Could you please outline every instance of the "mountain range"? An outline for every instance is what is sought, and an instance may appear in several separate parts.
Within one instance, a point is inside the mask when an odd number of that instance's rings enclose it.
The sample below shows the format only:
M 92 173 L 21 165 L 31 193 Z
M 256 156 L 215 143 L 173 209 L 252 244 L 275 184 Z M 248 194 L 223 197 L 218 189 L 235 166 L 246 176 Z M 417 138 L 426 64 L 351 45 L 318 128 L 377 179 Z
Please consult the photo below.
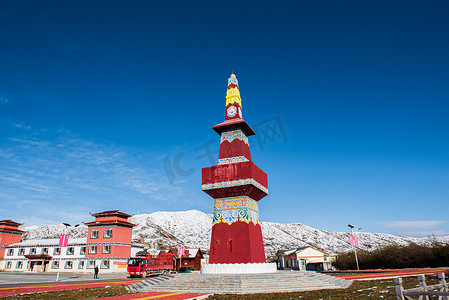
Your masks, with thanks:
M 145 244 L 152 249 L 162 249 L 184 245 L 190 248 L 199 248 L 208 251 L 210 243 L 212 215 L 196 210 L 174 212 L 156 212 L 149 214 L 141 214 L 132 216 L 129 221 L 137 225 L 133 230 L 133 242 Z M 267 257 L 274 257 L 277 251 L 301 247 L 309 245 L 330 253 L 338 253 L 347 251 L 351 249 L 349 241 L 350 232 L 334 232 L 314 228 L 301 223 L 286 223 L 262 222 L 262 230 Z M 430 242 L 430 238 L 419 238 L 381 233 L 358 232 L 359 248 L 366 250 L 372 250 L 385 245 L 394 244 L 405 245 L 411 243 L 421 244 Z M 44 239 L 57 238 L 64 232 L 64 224 L 42 226 L 34 226 L 22 228 L 27 232 L 23 235 L 23 240 L 34 239 Z M 69 227 L 67 233 L 72 237 L 87 237 L 87 226 L 81 225 L 77 227 Z M 449 236 L 435 237 L 438 242 L 449 242 Z

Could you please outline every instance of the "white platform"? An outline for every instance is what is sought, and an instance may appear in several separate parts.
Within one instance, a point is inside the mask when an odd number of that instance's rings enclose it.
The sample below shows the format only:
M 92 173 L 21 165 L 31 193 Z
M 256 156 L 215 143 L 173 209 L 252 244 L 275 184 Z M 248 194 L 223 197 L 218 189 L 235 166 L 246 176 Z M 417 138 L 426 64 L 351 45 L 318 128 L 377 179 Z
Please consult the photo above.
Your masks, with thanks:
M 244 263 L 238 264 L 201 264 L 201 273 L 206 274 L 238 274 L 259 273 L 257 274 L 264 273 L 273 273 L 277 271 L 276 263 L 248 263 L 244 264 Z

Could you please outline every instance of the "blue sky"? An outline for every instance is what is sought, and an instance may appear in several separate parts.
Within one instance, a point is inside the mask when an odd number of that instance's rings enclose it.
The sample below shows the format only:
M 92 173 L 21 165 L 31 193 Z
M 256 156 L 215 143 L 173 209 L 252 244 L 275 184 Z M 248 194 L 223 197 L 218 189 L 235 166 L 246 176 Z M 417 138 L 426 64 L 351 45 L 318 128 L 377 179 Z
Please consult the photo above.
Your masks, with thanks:
M 117 208 L 131 214 L 196 209 L 212 214 L 214 200 L 201 191 L 201 168 L 216 164 L 217 152 L 210 161 L 205 149 L 218 150 L 218 136 L 210 127 L 224 120 L 227 78 L 233 70 L 239 81 L 245 119 L 259 135 L 250 139 L 253 161 L 269 175 L 270 195 L 259 202 L 262 221 L 299 222 L 322 229 L 345 231 L 349 222 L 366 231 L 383 232 L 420 236 L 449 234 L 448 210 L 449 206 L 449 103 L 449 1 L 300 1 L 212 3 L 208 1 L 3 1 L 0 5 L 0 170 L 0 219 L 10 219 L 30 225 L 91 221 L 90 213 Z

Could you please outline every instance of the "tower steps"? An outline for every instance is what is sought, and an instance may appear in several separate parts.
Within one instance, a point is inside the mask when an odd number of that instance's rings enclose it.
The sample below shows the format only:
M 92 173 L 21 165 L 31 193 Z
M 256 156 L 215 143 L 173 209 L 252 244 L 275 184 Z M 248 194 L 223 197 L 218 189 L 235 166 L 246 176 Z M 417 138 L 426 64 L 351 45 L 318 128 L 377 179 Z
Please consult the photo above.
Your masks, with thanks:
M 326 289 L 335 289 L 346 288 L 353 282 L 335 277 L 318 273 L 307 271 L 279 271 L 275 273 L 259 274 L 201 274 L 197 273 L 183 274 L 175 274 L 172 278 L 168 277 L 158 282 L 153 281 L 146 283 L 148 280 L 143 281 L 138 284 L 134 284 L 130 287 L 133 291 L 140 292 L 171 292 L 200 293 L 215 293 L 219 294 L 226 293 L 242 294 L 249 293 L 262 293 L 285 292 L 302 291 Z

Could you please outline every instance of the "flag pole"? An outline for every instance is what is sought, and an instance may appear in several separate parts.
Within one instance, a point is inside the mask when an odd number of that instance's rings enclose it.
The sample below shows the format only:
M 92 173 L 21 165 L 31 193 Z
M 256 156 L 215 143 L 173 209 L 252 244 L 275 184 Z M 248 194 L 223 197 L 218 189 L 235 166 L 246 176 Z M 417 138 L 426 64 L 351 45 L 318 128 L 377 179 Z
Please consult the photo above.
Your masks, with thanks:
M 60 255 L 60 259 L 59 259 L 57 276 L 56 281 L 59 281 L 60 269 L 61 265 L 59 263 L 62 261 L 61 258 L 63 255 L 63 248 L 68 246 L 68 234 L 66 237 L 66 231 L 67 227 L 71 227 L 73 226 L 72 225 L 67 223 L 63 223 L 64 227 L 64 232 L 62 236 L 60 236 L 59 246 L 61 250 Z M 78 224 L 72 227 L 78 227 L 80 225 Z
M 58 269 L 56 281 L 59 281 L 60 269 L 61 265 L 60 267 L 61 258 L 58 263 Z M 65 243 L 64 242 L 64 241 L 66 233 L 67 226 L 64 224 L 63 223 L 64 227 L 64 231 L 62 239 L 62 243 Z M 60 245 L 58 245 L 62 247 L 60 247 L 61 251 L 60 258 L 63 254 L 63 250 L 62 252 L 63 248 L 63 244 L 61 246 L 61 236 L 60 239 Z
M 351 230 L 351 234 L 352 240 L 351 245 L 353 248 L 355 256 L 356 264 L 358 272 L 359 270 L 359 266 L 357 254 L 356 245 L 358 242 L 356 243 L 356 237 L 354 235 L 354 230 L 353 232 L 354 225 L 349 224 L 348 226 Z

